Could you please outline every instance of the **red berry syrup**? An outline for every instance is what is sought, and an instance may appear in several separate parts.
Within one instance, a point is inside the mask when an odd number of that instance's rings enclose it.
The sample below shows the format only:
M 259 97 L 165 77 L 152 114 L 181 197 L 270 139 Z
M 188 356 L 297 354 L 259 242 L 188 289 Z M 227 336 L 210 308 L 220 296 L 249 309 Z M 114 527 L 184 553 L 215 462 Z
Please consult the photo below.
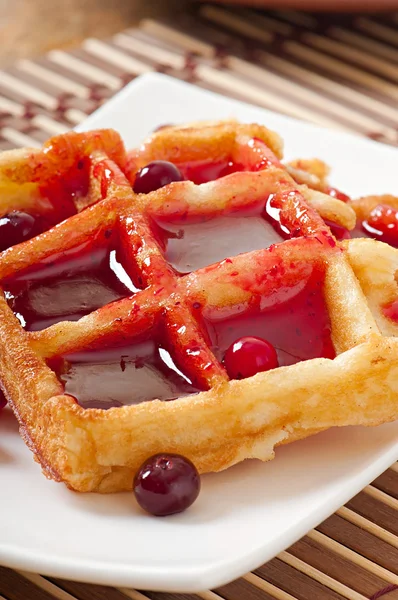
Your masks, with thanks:
M 80 405 L 86 408 L 96 408 L 107 409 L 112 407 L 139 403 L 155 399 L 164 400 L 171 400 L 198 392 L 189 379 L 176 366 L 170 353 L 164 348 L 159 345 L 155 339 L 145 339 L 131 342 L 129 346 L 82 352 L 63 357 L 64 361 L 53 361 L 59 363 L 55 368 L 58 372 L 61 380 L 65 386 L 65 392 L 76 398 Z
M 231 345 L 248 336 L 259 338 L 266 341 L 275 348 L 279 366 L 291 365 L 300 361 L 321 357 L 334 358 L 335 353 L 331 338 L 331 326 L 323 294 L 324 276 L 323 268 L 316 267 L 305 285 L 294 295 L 286 301 L 286 288 L 272 296 L 272 304 L 262 310 L 258 307 L 243 314 L 234 314 L 232 309 L 230 317 L 220 320 L 216 316 L 206 315 L 205 321 L 214 351 L 220 360 L 228 359 L 227 352 Z
M 14 277 L 7 280 L 3 283 L 5 294 L 10 306 L 27 331 L 41 330 L 60 321 L 75 321 L 87 314 L 115 300 L 132 295 L 137 289 L 124 269 L 118 257 L 118 249 L 110 244 L 103 244 L 92 247 L 85 245 L 60 254 L 20 273 Z

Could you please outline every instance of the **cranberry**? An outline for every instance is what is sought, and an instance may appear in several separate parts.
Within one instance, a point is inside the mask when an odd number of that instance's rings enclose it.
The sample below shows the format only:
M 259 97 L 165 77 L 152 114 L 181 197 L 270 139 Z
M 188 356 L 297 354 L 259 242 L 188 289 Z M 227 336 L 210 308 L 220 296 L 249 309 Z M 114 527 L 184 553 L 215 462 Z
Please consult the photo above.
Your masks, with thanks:
M 389 205 L 379 204 L 370 213 L 368 219 L 362 222 L 362 227 L 369 236 L 389 244 L 394 247 L 398 248 L 398 211 Z
M 7 400 L 3 392 L 0 389 L 0 410 L 4 408 L 6 406 L 7 402 Z
M 0 252 L 10 247 L 26 240 L 34 235 L 35 219 L 33 216 L 23 212 L 18 211 L 14 211 L 0 218 Z
M 157 454 L 147 459 L 143 464 L 134 478 L 133 489 L 139 505 L 148 512 L 157 516 L 165 516 L 180 512 L 189 507 L 196 499 L 200 490 L 200 478 L 196 468 L 189 459 L 177 454 Z
M 351 201 L 350 197 L 336 188 L 332 187 L 328 187 L 326 190 L 326 193 L 331 196 L 346 203 Z
M 229 346 L 224 357 L 224 363 L 229 376 L 233 379 L 242 379 L 250 377 L 259 372 L 266 371 L 278 367 L 278 358 L 274 347 L 267 341 L 257 337 L 251 337 L 247 336 L 239 339 Z
M 158 160 L 149 163 L 138 171 L 133 187 L 133 191 L 136 193 L 148 193 L 156 190 L 172 182 L 183 180 L 183 176 L 177 167 L 172 162 Z

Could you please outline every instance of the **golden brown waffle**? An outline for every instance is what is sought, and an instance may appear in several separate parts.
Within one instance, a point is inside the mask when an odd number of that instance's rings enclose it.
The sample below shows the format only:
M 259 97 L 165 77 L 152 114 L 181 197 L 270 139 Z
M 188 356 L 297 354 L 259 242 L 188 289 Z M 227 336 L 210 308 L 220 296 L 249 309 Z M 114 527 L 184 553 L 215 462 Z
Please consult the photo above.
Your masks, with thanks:
M 281 163 L 281 140 L 262 126 L 224 123 L 162 129 L 137 151 L 126 154 L 115 133 L 107 131 L 67 135 L 51 140 L 41 152 L 22 152 L 5 158 L 0 182 L 24 192 L 21 202 L 13 201 L 11 209 L 37 206 L 36 199 L 52 198 L 58 182 L 72 181 L 70 174 L 80 169 L 88 181 L 68 186 L 67 193 L 78 212 L 47 231 L 0 254 L 0 281 L 4 292 L 43 268 L 83 251 L 93 256 L 101 245 L 117 244 L 125 270 L 134 283 L 134 291 L 74 321 L 61 321 L 39 331 L 25 331 L 10 307 L 8 293 L 0 295 L 0 375 L 2 388 L 19 421 L 21 434 L 48 476 L 78 491 L 111 492 L 131 488 L 134 473 L 145 458 L 158 452 L 177 452 L 190 458 L 201 472 L 219 471 L 247 458 L 272 459 L 275 446 L 306 437 L 331 426 L 376 425 L 398 418 L 397 370 L 398 366 L 398 343 L 394 337 L 397 325 L 386 316 L 385 309 L 398 295 L 395 273 L 398 267 L 398 251 L 377 241 L 357 239 L 339 245 L 314 207 L 326 218 L 352 230 L 356 215 L 350 206 L 330 196 L 297 183 Z M 149 339 L 161 345 L 199 393 L 168 401 L 153 400 L 109 409 L 85 408 L 65 392 L 62 377 L 69 356 L 84 352 L 96 353 L 108 348 Z M 241 380 L 230 380 L 210 332 L 229 320 L 273 317 L 287 305 L 294 323 L 303 315 L 302 328 L 291 329 L 294 341 L 306 336 L 306 327 L 323 322 L 312 344 L 320 348 L 318 355 Z M 269 247 L 240 254 L 182 275 L 167 261 L 167 243 L 159 232 L 165 223 L 186 224 L 257 214 L 262 218 L 265 202 L 269 218 L 286 239 Z M 172 160 L 184 170 L 193 161 L 202 168 L 206 161 L 232 162 L 236 170 L 208 183 L 175 182 L 148 194 L 135 195 L 131 188 L 138 168 L 153 159 Z M 2 215 L 11 208 L 3 201 Z
M 286 167 L 290 175 L 299 183 L 304 184 L 314 190 L 320 191 L 333 197 L 340 199 L 354 210 L 356 217 L 356 228 L 349 227 L 345 230 L 338 227 L 334 231 L 338 238 L 346 239 L 350 237 L 369 237 L 383 241 L 398 249 L 398 197 L 390 194 L 374 195 L 353 199 L 337 189 L 330 186 L 328 180 L 330 169 L 324 162 L 318 159 L 299 159 L 289 162 Z M 328 218 L 321 205 L 318 209 L 322 215 L 333 223 L 333 218 Z M 352 230 L 351 236 L 347 235 L 347 230 Z

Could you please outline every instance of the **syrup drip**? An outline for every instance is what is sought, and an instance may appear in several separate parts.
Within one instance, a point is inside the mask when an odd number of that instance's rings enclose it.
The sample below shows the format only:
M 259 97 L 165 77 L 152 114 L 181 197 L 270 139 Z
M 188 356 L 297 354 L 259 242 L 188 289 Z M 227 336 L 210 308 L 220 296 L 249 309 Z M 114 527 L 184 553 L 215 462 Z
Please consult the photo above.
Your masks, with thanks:
M 12 309 L 27 331 L 38 331 L 61 321 L 75 321 L 87 314 L 113 301 L 130 295 L 138 290 L 131 280 L 118 259 L 118 250 L 102 246 L 90 250 L 86 247 L 80 247 L 64 253 L 49 262 L 44 262 L 33 269 L 29 269 L 15 277 L 6 281 L 4 288 L 6 297 Z
M 280 366 L 290 365 L 301 361 L 319 357 L 334 358 L 335 353 L 331 338 L 331 326 L 323 295 L 324 273 L 322 268 L 314 268 L 313 272 L 305 286 L 295 295 L 284 301 L 285 290 L 274 296 L 272 305 L 263 310 L 259 307 L 242 314 L 231 314 L 227 319 L 217 320 L 216 315 L 210 317 L 206 315 L 205 321 L 214 353 L 221 361 L 227 349 L 234 341 L 242 337 L 251 336 L 259 337 L 271 343 L 276 349 Z
M 152 340 L 145 340 L 123 348 L 116 348 L 92 352 L 83 352 L 64 357 L 65 361 L 59 376 L 65 387 L 65 392 L 75 397 L 81 406 L 85 408 L 98 408 L 107 409 L 113 407 L 139 403 L 155 399 L 164 400 L 171 400 L 199 392 L 191 382 L 175 365 L 169 352 Z

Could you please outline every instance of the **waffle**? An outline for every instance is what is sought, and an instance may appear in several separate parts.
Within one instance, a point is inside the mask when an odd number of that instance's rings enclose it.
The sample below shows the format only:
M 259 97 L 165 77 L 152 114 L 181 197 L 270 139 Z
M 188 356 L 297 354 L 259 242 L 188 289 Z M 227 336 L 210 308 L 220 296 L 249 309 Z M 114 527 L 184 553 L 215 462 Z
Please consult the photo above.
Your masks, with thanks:
M 398 249 L 398 197 L 390 194 L 373 195 L 352 199 L 341 191 L 330 186 L 328 180 L 330 169 L 327 164 L 318 159 L 298 159 L 288 163 L 286 167 L 290 175 L 299 183 L 304 184 L 311 188 L 340 199 L 354 210 L 356 217 L 356 227 L 344 230 L 338 225 L 334 232 L 339 238 L 362 237 L 368 237 L 386 242 Z M 331 218 L 332 230 L 334 225 Z
M 357 217 L 350 204 L 298 182 L 283 164 L 281 139 L 264 127 L 227 122 L 162 128 L 139 149 L 126 153 L 117 134 L 108 130 L 53 138 L 42 150 L 6 153 L 1 161 L 0 185 L 15 192 L 10 202 L 3 196 L 1 214 L 23 208 L 53 214 L 54 221 L 60 221 L 54 190 L 60 190 L 75 213 L 37 236 L 0 253 L 0 377 L 2 389 L 19 422 L 21 435 L 48 477 L 78 491 L 112 492 L 131 489 L 134 474 L 146 457 L 159 452 L 175 452 L 190 458 L 201 473 L 225 469 L 247 458 L 273 459 L 275 447 L 306 437 L 333 426 L 376 425 L 398 418 L 397 368 L 398 358 L 397 325 L 387 311 L 398 295 L 395 273 L 398 268 L 398 250 L 369 238 L 337 242 L 322 217 L 351 230 Z M 55 264 L 67 281 L 70 260 L 79 271 L 83 255 L 93 261 L 103 247 L 116 253 L 130 284 L 113 300 L 72 320 L 55 319 L 55 323 L 23 328 L 17 308 L 19 294 L 43 271 L 51 274 Z M 87 374 L 96 377 L 97 357 L 108 349 L 120 353 L 120 374 L 133 372 L 133 383 L 148 368 L 124 349 L 130 344 L 135 348 L 152 343 L 180 379 L 165 402 L 156 397 L 134 404 L 142 390 L 131 392 L 130 404 L 103 409 L 75 397 L 71 375 L 89 358 Z M 272 244 L 205 264 L 177 252 L 190 226 L 214 225 L 208 248 L 221 238 L 220 218 L 233 220 L 255 219 L 255 226 L 266 226 Z M 230 380 L 222 362 L 222 349 L 235 330 L 245 334 L 249 323 L 252 335 L 264 326 L 280 353 L 280 367 L 242 380 Z M 197 181 L 178 181 L 146 195 L 131 192 L 138 168 L 153 160 L 171 160 Z M 201 175 L 216 164 L 219 178 L 200 184 Z M 71 182 L 76 169 L 84 172 L 85 184 Z M 98 389 L 108 387 L 111 377 L 105 374 Z M 55 288 L 61 301 L 69 296 L 62 288 Z

